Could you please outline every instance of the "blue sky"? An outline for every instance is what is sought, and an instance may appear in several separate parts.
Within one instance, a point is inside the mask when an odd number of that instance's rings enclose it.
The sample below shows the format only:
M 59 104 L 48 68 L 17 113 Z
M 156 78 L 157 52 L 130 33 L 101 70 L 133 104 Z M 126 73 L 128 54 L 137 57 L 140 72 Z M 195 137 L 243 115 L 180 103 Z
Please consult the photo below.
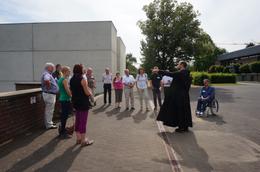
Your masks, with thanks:
M 130 1 L 122 0 L 42 0 L 0 0 L 0 23 L 27 22 L 66 21 L 82 21 L 105 20 L 112 20 L 114 23 L 118 31 L 118 35 L 121 36 L 127 48 L 127 52 L 133 53 L 135 57 L 140 57 L 140 41 L 143 37 L 140 30 L 136 24 L 138 20 L 145 19 L 145 15 L 142 9 L 143 5 L 148 4 L 152 0 L 132 0 Z M 204 30 L 211 35 L 215 43 L 245 43 L 253 41 L 260 42 L 260 19 L 259 14 L 260 0 L 185 0 L 193 4 L 195 9 L 200 12 L 201 25 Z M 230 51 L 246 47 L 243 45 L 238 46 L 224 45 L 219 45 L 218 46 L 225 48 Z

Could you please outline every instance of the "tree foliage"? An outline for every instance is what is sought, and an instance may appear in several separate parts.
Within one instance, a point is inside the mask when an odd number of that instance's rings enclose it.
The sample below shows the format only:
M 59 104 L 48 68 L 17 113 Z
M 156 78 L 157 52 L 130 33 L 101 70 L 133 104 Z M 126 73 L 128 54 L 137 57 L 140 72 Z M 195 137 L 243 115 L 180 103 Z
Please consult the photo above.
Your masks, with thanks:
M 136 57 L 133 57 L 132 53 L 128 53 L 127 55 L 126 53 L 126 68 L 129 69 L 130 73 L 131 73 L 135 75 L 137 73 L 137 69 L 134 65 L 136 62 L 137 64 L 137 60 Z
M 142 8 L 146 14 L 147 19 L 143 21 L 139 21 L 138 24 L 142 32 L 145 36 L 145 40 L 141 40 L 141 48 L 143 67 L 150 69 L 154 66 L 158 66 L 159 68 L 173 70 L 177 62 L 181 60 L 189 61 L 193 59 L 195 60 L 195 64 L 200 70 L 206 65 L 207 67 L 211 66 L 215 59 L 217 54 L 223 51 L 217 48 L 208 34 L 203 31 L 200 27 L 200 23 L 198 19 L 199 13 L 193 9 L 193 6 L 189 3 L 179 3 L 175 0 L 155 0 Z
M 193 10 L 193 6 L 189 3 L 182 3 L 178 4 L 177 1 L 169 0 L 155 0 L 148 5 L 145 5 L 143 9 L 146 12 L 147 20 L 138 22 L 139 26 L 146 37 L 146 39 L 141 41 L 141 52 L 144 57 L 143 61 L 145 67 L 151 68 L 152 66 L 156 65 L 160 68 L 166 69 L 170 69 L 175 66 L 176 62 L 181 60 L 185 60 L 189 61 L 193 55 L 194 40 L 198 37 L 200 29 L 199 28 L 200 23 L 197 17 L 199 13 Z

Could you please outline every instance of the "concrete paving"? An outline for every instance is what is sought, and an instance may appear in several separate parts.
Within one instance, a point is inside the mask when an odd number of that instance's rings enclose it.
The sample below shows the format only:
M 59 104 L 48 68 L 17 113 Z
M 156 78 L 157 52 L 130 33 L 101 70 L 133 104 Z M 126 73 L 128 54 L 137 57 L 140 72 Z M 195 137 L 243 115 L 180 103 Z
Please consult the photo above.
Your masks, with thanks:
M 184 172 L 208 172 L 212 171 L 221 172 L 259 172 L 260 168 L 260 106 L 259 102 L 260 92 L 260 84 L 252 84 L 248 83 L 235 86 L 216 86 L 216 97 L 219 101 L 220 105 L 220 110 L 217 116 L 210 116 L 206 118 L 198 118 L 194 116 L 193 117 L 194 126 L 191 132 L 183 134 L 174 133 L 172 128 L 166 128 L 166 134 L 169 139 L 170 144 L 175 151 L 179 162 Z M 193 113 L 196 106 L 196 101 L 199 92 L 199 88 L 191 88 L 191 102 Z
M 7 144 L 0 146 L 0 171 L 79 171 L 102 172 L 146 171 L 163 172 L 179 171 L 190 172 L 258 172 L 260 168 L 260 108 L 259 104 L 260 90 L 260 85 L 247 83 L 234 86 L 220 86 L 216 87 L 217 97 L 220 103 L 220 111 L 217 116 L 210 116 L 207 118 L 198 118 L 193 115 L 194 126 L 190 132 L 182 134 L 175 133 L 173 128 L 167 127 L 161 128 L 160 124 L 154 120 L 156 115 L 153 111 L 147 113 L 143 111 L 139 111 L 139 103 L 137 94 L 135 100 L 136 111 L 124 111 L 124 103 L 120 110 L 115 110 L 113 106 L 102 106 L 102 98 L 98 100 L 98 106 L 92 110 L 89 117 L 88 130 L 89 138 L 96 140 L 93 146 L 82 148 L 75 146 L 75 138 L 64 140 L 57 139 L 57 130 L 36 130 L 21 136 Z M 191 103 L 193 112 L 196 104 L 199 88 L 195 87 L 191 89 Z M 172 152 L 174 156 L 169 155 Z
M 163 141 L 156 133 L 158 133 L 158 129 L 154 119 L 154 115 L 153 110 L 147 113 L 140 111 L 139 101 L 135 101 L 136 111 L 127 111 L 123 108 L 116 110 L 113 105 L 109 106 L 104 106 L 101 97 L 98 101 L 98 106 L 91 111 L 88 122 L 88 136 L 96 141 L 92 146 L 81 148 L 75 145 L 75 138 L 64 140 L 57 139 L 57 130 L 41 131 L 36 131 L 20 137 L 8 144 L 1 147 L 0 156 L 1 171 L 56 171 L 66 171 L 113 172 L 128 172 L 132 171 L 155 172 L 171 172 L 171 167 L 166 152 L 164 148 Z

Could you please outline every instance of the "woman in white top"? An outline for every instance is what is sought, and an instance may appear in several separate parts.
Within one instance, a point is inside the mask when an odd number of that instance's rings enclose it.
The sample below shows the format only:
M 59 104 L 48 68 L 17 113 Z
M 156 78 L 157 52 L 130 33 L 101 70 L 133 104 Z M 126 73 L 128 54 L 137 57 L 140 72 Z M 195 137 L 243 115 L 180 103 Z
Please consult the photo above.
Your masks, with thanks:
M 141 111 L 143 108 L 143 101 L 145 102 L 146 110 L 147 111 L 149 111 L 148 104 L 148 100 L 149 102 L 147 87 L 148 89 L 148 79 L 147 75 L 144 70 L 145 69 L 141 68 L 138 71 L 138 73 L 136 77 L 136 86 L 139 94 L 139 98 L 141 107 Z

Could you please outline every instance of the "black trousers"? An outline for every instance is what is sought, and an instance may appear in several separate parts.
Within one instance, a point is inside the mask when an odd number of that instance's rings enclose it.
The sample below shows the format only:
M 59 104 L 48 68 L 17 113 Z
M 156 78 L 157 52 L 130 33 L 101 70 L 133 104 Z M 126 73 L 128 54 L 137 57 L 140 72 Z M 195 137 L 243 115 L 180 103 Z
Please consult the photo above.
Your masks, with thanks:
M 112 85 L 110 84 L 105 84 L 103 85 L 104 91 L 104 102 L 106 105 L 107 101 L 107 92 L 108 94 L 108 101 L 110 105 L 111 101 L 111 93 Z
M 66 134 L 66 128 L 65 130 L 67 119 L 68 119 L 68 115 L 72 112 L 72 108 L 71 103 L 70 101 L 60 101 L 61 105 L 61 112 L 60 119 L 61 123 L 60 130 L 60 134 Z
M 158 98 L 158 103 L 161 108 L 162 103 L 161 98 L 161 92 L 159 88 L 153 88 L 152 90 L 153 94 L 154 104 L 155 108 L 157 108 L 157 100 Z

